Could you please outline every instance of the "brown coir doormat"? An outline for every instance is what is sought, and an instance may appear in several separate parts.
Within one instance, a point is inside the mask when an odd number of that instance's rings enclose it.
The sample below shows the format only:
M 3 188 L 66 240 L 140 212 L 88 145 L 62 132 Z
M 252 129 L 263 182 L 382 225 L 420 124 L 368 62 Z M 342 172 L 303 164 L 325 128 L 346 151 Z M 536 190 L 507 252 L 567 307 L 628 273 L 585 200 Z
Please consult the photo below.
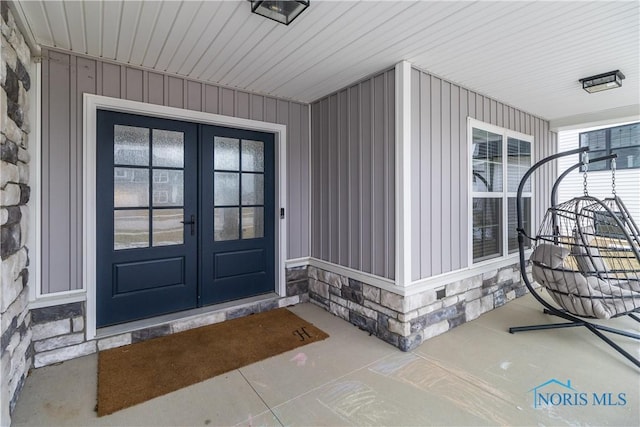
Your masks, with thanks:
M 282 308 L 182 332 L 100 352 L 98 363 L 98 416 L 103 416 L 224 373 L 310 343 L 326 339 L 329 335 L 286 309 Z

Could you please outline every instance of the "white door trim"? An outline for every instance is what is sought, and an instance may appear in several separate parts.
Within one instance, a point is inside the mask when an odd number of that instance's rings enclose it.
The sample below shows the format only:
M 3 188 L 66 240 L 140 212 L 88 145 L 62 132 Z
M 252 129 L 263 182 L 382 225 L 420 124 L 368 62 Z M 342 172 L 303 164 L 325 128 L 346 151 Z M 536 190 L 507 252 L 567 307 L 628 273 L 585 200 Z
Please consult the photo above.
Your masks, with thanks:
M 86 307 L 86 340 L 92 340 L 96 335 L 96 163 L 97 109 L 106 110 L 206 124 L 273 133 L 275 137 L 275 163 L 276 176 L 275 203 L 275 251 L 276 261 L 275 275 L 276 283 L 274 291 L 281 296 L 286 296 L 286 281 L 285 264 L 287 249 L 287 220 L 280 217 L 280 208 L 286 208 L 286 126 L 282 125 L 253 120 L 139 102 L 84 93 L 83 106 L 83 259 L 83 287 L 87 292 Z

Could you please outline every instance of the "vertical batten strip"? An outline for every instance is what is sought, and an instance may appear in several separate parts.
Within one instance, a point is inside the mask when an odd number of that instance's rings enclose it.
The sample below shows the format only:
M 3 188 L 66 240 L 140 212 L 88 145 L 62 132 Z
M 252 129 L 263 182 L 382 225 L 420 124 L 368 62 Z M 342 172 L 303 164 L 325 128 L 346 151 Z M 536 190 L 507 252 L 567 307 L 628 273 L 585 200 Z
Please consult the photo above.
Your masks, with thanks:
M 78 230 L 74 225 L 71 218 L 78 215 L 82 205 L 82 199 L 78 188 L 73 188 L 72 183 L 77 179 L 78 167 L 83 167 L 78 158 L 82 151 L 78 144 L 81 140 L 78 133 L 78 118 L 79 112 L 74 110 L 72 107 L 77 101 L 76 99 L 78 86 L 77 63 L 77 57 L 70 55 L 69 62 L 69 172 L 69 186 L 70 190 L 69 205 L 69 210 L 72 214 L 69 217 L 70 222 L 69 227 L 69 246 L 70 244 L 69 276 L 70 282 L 76 282 L 75 290 L 83 283 L 78 279 L 81 274 L 81 255 L 80 250 L 82 243 L 82 230 Z
M 404 287 L 411 283 L 411 181 L 411 64 L 405 60 L 396 65 L 395 74 L 396 83 L 395 114 L 396 129 L 395 142 L 396 153 L 395 166 L 396 202 L 396 222 L 395 227 L 396 243 L 395 259 L 396 285 Z
M 378 242 L 378 236 L 376 232 L 376 218 L 378 214 L 375 203 L 376 199 L 376 165 L 375 161 L 376 157 L 376 141 L 377 137 L 376 130 L 376 117 L 375 112 L 378 100 L 376 98 L 376 77 L 370 78 L 370 97 L 371 101 L 368 107 L 370 135 L 369 142 L 369 150 L 370 172 L 369 176 L 370 180 L 369 206 L 370 212 L 370 247 L 370 266 L 369 271 L 376 275 L 376 245 Z
M 468 117 L 468 90 L 460 87 L 460 105 L 459 128 L 460 156 L 461 160 L 460 169 L 459 192 L 460 206 L 459 216 L 460 236 L 460 247 L 458 253 L 460 261 L 460 268 L 468 267 L 468 246 L 469 242 L 466 238 L 470 232 L 467 219 L 469 215 L 469 199 L 467 195 L 467 183 L 469 180 L 469 158 L 468 154 L 470 150 L 468 146 L 468 130 L 466 117 Z
M 412 131 L 411 137 L 412 143 L 411 151 L 412 173 L 412 181 L 416 184 L 414 188 L 415 194 L 411 201 L 412 207 L 412 223 L 415 227 L 414 231 L 419 237 L 422 232 L 420 219 L 421 189 L 420 168 L 421 142 L 420 113 L 420 104 L 421 92 L 420 77 L 421 73 L 417 69 L 412 69 L 412 94 L 411 107 L 412 123 L 411 121 Z M 419 279 L 421 274 L 420 269 L 421 264 L 420 259 L 421 254 L 420 247 L 420 238 L 412 240 L 411 255 L 413 260 L 412 264 L 411 279 L 415 280 Z
M 389 113 L 388 113 L 390 101 L 388 98 L 388 73 L 383 75 L 384 80 L 383 93 L 384 100 L 383 127 L 383 168 L 384 172 L 383 179 L 384 194 L 383 199 L 383 203 L 384 207 L 383 212 L 383 222 L 384 226 L 383 237 L 383 247 L 384 267 L 382 271 L 385 277 L 390 277 L 389 257 L 388 254 L 389 240 L 388 236 L 389 218 L 388 211 L 386 208 L 390 202 L 389 199 L 389 165 L 387 160 L 386 162 L 386 153 L 384 152 L 387 146 L 388 131 L 387 130 L 389 125 L 388 122 Z
M 431 218 L 430 226 L 431 228 L 431 237 L 427 242 L 430 251 L 431 267 L 431 275 L 442 274 L 442 168 L 442 134 L 441 127 L 442 105 L 442 80 L 431 75 L 431 152 L 430 165 L 429 169 L 431 174 L 430 204 Z
M 359 207 L 358 213 L 362 219 L 363 205 L 363 150 L 362 114 L 362 83 L 358 83 L 358 117 L 357 128 L 359 133 L 358 136 L 358 150 L 359 156 L 358 160 L 359 170 L 358 182 L 359 190 L 359 195 L 358 199 Z M 360 248 L 357 266 L 362 270 L 364 249 L 363 246 L 363 226 L 362 228 L 363 221 L 359 221 L 359 236 L 358 247 Z
M 420 166 L 430 164 L 431 138 L 431 79 L 429 75 L 420 72 L 419 82 L 420 80 L 420 107 L 418 119 L 420 130 L 420 158 L 417 167 L 420 178 L 420 210 L 418 216 L 420 235 L 419 241 L 420 253 L 419 265 L 420 277 L 431 276 L 430 245 L 432 236 L 430 224 L 432 220 L 430 208 L 431 194 L 431 175 L 430 168 Z
M 349 232 L 349 236 L 347 240 L 347 266 L 353 268 L 352 249 L 353 244 L 352 239 L 352 231 L 353 223 L 352 219 L 353 201 L 352 199 L 353 195 L 352 188 L 353 183 L 351 169 L 347 173 L 347 196 L 348 204 L 346 208 L 347 212 L 347 228 Z M 352 105 L 351 98 L 351 87 L 346 90 L 346 98 L 347 109 L 346 113 L 347 127 L 346 143 L 347 143 L 347 163 L 351 168 L 352 162 L 352 147 L 351 128 L 350 126 L 352 122 L 351 105 Z

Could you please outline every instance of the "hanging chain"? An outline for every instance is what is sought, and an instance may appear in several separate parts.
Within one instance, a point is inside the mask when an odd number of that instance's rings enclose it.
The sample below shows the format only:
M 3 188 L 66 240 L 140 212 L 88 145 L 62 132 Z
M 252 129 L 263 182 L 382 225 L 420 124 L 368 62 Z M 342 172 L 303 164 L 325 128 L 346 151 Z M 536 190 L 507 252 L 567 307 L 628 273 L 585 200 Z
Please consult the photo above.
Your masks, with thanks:
M 615 181 L 616 165 L 616 158 L 612 158 L 614 159 L 611 159 L 612 175 L 612 193 L 615 198 L 616 195 L 616 185 Z
M 588 175 L 588 153 L 584 152 L 582 156 L 582 161 L 584 170 L 583 177 L 583 186 L 584 196 L 588 196 L 588 185 L 587 181 Z

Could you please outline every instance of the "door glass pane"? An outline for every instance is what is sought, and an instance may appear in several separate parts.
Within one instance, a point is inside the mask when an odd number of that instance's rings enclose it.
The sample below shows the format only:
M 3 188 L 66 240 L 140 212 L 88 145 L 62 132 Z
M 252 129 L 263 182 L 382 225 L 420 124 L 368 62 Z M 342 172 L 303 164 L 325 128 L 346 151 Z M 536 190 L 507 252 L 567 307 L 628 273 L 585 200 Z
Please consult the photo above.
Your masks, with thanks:
M 242 173 L 242 205 L 260 205 L 264 204 L 264 174 L 252 174 Z
M 219 170 L 226 170 L 239 171 L 239 140 L 234 138 L 214 137 L 214 169 Z
M 114 167 L 114 207 L 145 207 L 149 205 L 149 170 L 145 168 L 128 168 Z
M 153 206 L 182 206 L 184 194 L 183 171 L 180 170 L 153 169 Z
M 264 208 L 260 207 L 253 207 L 249 208 L 242 208 L 242 239 L 260 238 L 264 236 Z
M 239 173 L 227 172 L 214 172 L 214 202 L 215 206 L 234 205 L 239 205 Z
M 117 250 L 135 248 L 149 247 L 149 215 L 148 210 L 116 210 L 114 213 L 114 249 Z
M 114 164 L 148 166 L 149 164 L 149 129 L 143 128 L 119 125 L 114 125 Z
M 153 211 L 152 223 L 153 235 L 153 247 L 157 246 L 178 245 L 183 243 L 184 224 L 181 223 L 184 217 L 183 213 L 183 209 L 158 209 Z
M 184 167 L 184 134 L 181 132 L 153 129 L 152 133 L 153 141 L 153 157 L 152 162 L 153 166 L 175 167 L 180 168 Z
M 239 239 L 239 208 L 214 208 L 214 241 L 236 240 Z
M 264 144 L 262 141 L 244 140 L 242 142 L 242 170 L 247 171 L 264 172 Z

